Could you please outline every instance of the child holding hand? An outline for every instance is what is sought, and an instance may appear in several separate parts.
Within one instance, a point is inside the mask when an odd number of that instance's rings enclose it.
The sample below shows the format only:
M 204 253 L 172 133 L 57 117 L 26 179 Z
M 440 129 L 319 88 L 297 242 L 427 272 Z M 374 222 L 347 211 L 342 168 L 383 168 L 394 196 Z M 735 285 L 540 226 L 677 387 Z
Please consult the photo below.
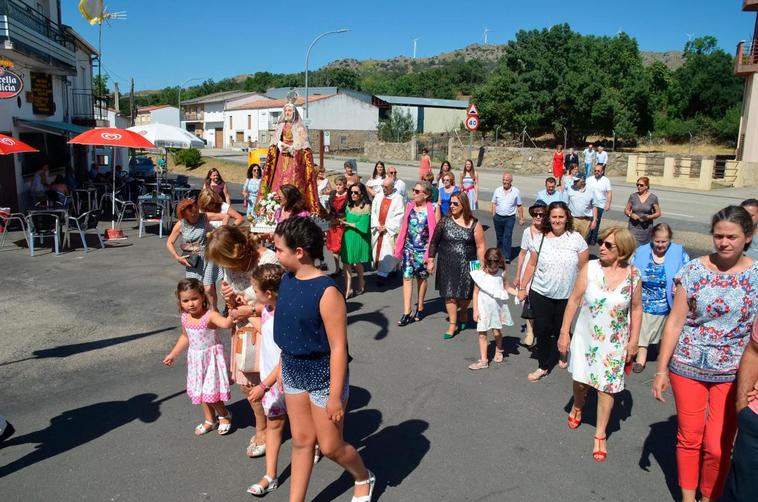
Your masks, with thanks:
M 504 353 L 502 345 L 502 327 L 514 325 L 507 303 L 510 294 L 515 296 L 518 292 L 506 283 L 505 261 L 501 252 L 498 248 L 489 248 L 485 253 L 485 262 L 481 270 L 475 270 L 470 273 L 475 283 L 473 295 L 473 318 L 477 323 L 477 329 L 479 336 L 480 359 L 468 366 L 470 370 L 488 369 L 487 347 L 488 343 L 488 331 L 492 330 L 496 346 L 493 362 L 502 363 L 504 359 Z
M 281 371 L 280 355 L 281 351 L 274 340 L 274 316 L 279 288 L 284 271 L 281 266 L 274 264 L 262 264 L 255 268 L 252 275 L 252 285 L 257 303 L 261 306 L 260 317 L 251 318 L 251 323 L 259 331 L 257 350 L 259 361 L 261 383 L 254 387 L 248 397 L 252 402 L 261 402 L 267 421 L 265 444 L 266 473 L 259 482 L 249 487 L 247 492 L 257 496 L 262 496 L 278 488 L 277 465 L 286 413 L 286 407 L 280 379 Z
M 221 436 L 227 434 L 231 428 L 231 414 L 225 406 L 224 401 L 230 400 L 230 385 L 223 344 L 216 332 L 217 328 L 228 329 L 232 327 L 233 321 L 210 309 L 202 283 L 198 279 L 183 279 L 178 284 L 176 294 L 181 312 L 182 332 L 171 352 L 162 360 L 165 365 L 172 366 L 177 356 L 187 348 L 187 393 L 192 403 L 201 405 L 205 416 L 205 421 L 195 427 L 195 435 L 201 436 L 216 429 Z

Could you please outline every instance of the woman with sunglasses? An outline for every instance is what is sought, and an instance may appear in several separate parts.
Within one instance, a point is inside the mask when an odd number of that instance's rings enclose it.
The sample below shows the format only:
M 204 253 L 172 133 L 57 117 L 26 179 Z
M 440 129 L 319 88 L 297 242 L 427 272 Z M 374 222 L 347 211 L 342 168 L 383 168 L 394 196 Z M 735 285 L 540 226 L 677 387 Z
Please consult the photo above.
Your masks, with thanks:
M 664 394 L 670 385 L 673 392 L 677 415 L 676 461 L 683 502 L 695 502 L 698 489 L 702 496 L 701 501 L 708 502 L 719 499 L 727 476 L 736 428 L 735 398 L 744 399 L 744 395 L 736 396 L 735 381 L 740 360 L 751 335 L 752 325 L 758 309 L 758 264 L 743 253 L 753 237 L 754 226 L 749 213 L 740 206 L 728 206 L 714 215 L 711 224 L 714 253 L 689 261 L 673 279 L 676 287 L 673 306 L 664 327 L 652 390 L 655 398 L 664 402 Z
M 570 345 L 570 358 L 568 368 L 573 380 L 573 406 L 567 418 L 569 429 L 578 429 L 582 420 L 582 413 L 589 387 L 597 390 L 597 405 L 593 452 L 594 461 L 601 462 L 607 459 L 606 430 L 614 403 L 614 396 L 624 389 L 624 366 L 636 355 L 642 315 L 641 291 L 639 271 L 628 262 L 635 249 L 635 241 L 630 232 L 622 227 L 610 227 L 600 233 L 598 241 L 599 249 L 599 259 L 588 262 L 582 268 L 567 304 L 558 341 L 558 349 L 561 356 L 561 367 L 565 367 Z M 576 311 L 580 310 L 572 338 L 570 334 L 571 327 Z
M 246 209 L 246 216 L 249 218 L 254 212 L 261 181 L 261 170 L 260 165 L 255 163 L 250 165 L 247 171 L 246 181 L 243 185 L 242 192 L 244 205 Z
M 343 264 L 345 281 L 345 297 L 349 298 L 364 293 L 365 285 L 363 263 L 371 261 L 371 241 L 370 230 L 371 206 L 365 184 L 359 182 L 349 187 L 349 197 L 344 219 L 340 220 L 345 229 L 340 253 L 340 257 Z M 352 290 L 352 271 L 353 267 L 357 273 L 358 283 L 358 289 Z
M 649 243 L 653 234 L 653 224 L 654 220 L 660 217 L 662 213 L 657 196 L 649 191 L 649 178 L 643 176 L 636 181 L 637 192 L 630 195 L 626 206 L 624 210 L 625 215 L 629 218 L 628 227 L 638 243 L 640 245 Z
M 541 236 L 532 242 L 529 249 L 531 254 L 518 289 L 520 302 L 527 298 L 526 285 L 531 283 L 528 295 L 530 305 L 534 314 L 534 330 L 537 341 L 536 350 L 539 368 L 528 375 L 530 381 L 535 382 L 545 377 L 555 365 L 558 359 L 556 342 L 560 331 L 567 302 L 575 283 L 578 271 L 587 263 L 589 254 L 587 244 L 580 234 L 574 231 L 573 219 L 566 204 L 557 200 L 549 205 L 541 225 Z
M 435 275 L 435 287 L 444 299 L 449 321 L 448 329 L 443 335 L 443 339 L 448 340 L 456 336 L 461 330 L 465 329 L 468 318 L 468 308 L 473 296 L 474 282 L 470 272 L 470 262 L 476 260 L 483 264 L 486 245 L 483 228 L 472 214 L 466 193 L 458 192 L 451 195 L 449 215 L 440 220 L 433 235 L 429 249 L 430 272 L 437 268 L 441 271 Z
M 523 231 L 519 255 L 517 259 L 516 276 L 513 282 L 514 288 L 519 288 L 531 255 L 530 247 L 532 242 L 541 234 L 541 225 L 548 207 L 543 200 L 537 200 L 528 210 L 532 220 L 532 224 Z M 535 340 L 533 328 L 533 319 L 527 319 L 526 330 L 526 334 L 522 345 L 529 349 L 533 349 L 535 344 Z M 527 295 L 527 303 L 528 301 L 528 293 L 530 288 L 530 284 L 524 284 Z
M 426 181 L 418 181 L 412 191 L 412 201 L 407 204 L 400 231 L 397 238 L 394 255 L 402 263 L 403 281 L 403 314 L 398 322 L 398 326 L 405 326 L 414 321 L 422 321 L 424 314 L 424 302 L 427 289 L 427 279 L 432 270 L 433 262 L 429 257 L 429 245 L 431 237 L 435 231 L 437 221 L 433 205 L 430 200 L 433 185 Z M 415 313 L 411 314 L 411 307 L 414 278 L 417 282 L 418 300 Z
M 437 218 L 440 219 L 448 214 L 451 198 L 453 194 L 457 194 L 460 190 L 455 184 L 455 176 L 451 173 L 447 173 L 442 176 L 442 187 L 439 188 L 439 202 L 437 206 L 436 213 Z
M 640 272 L 642 283 L 642 297 L 643 311 L 639 345 L 639 349 L 632 369 L 636 373 L 641 373 L 645 368 L 649 346 L 657 344 L 663 331 L 664 326 L 673 305 L 674 278 L 681 268 L 690 261 L 690 257 L 681 245 L 672 242 L 673 233 L 671 227 L 665 223 L 659 223 L 653 227 L 653 237 L 651 242 L 638 247 L 632 260 L 634 265 Z

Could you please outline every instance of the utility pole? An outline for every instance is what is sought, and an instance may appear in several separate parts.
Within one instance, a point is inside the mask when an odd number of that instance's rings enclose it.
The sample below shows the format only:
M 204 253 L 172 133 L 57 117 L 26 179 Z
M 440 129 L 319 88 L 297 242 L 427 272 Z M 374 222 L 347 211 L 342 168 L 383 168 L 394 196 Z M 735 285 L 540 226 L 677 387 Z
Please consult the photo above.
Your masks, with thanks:
M 130 97 L 129 101 L 130 105 L 130 126 L 135 126 L 135 117 L 136 115 L 134 107 L 134 80 L 135 79 L 131 78 L 130 89 Z

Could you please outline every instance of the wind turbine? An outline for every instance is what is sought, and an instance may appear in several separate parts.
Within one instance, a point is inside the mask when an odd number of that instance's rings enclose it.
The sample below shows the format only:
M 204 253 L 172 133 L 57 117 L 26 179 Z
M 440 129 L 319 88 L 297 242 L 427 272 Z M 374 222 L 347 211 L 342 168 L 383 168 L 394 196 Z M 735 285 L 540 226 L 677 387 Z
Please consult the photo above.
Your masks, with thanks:
M 416 60 L 417 41 L 421 39 L 423 37 L 415 37 L 417 38 L 412 38 L 413 48 L 413 55 L 412 59 Z
M 691 42 L 695 34 L 693 33 L 685 33 L 685 34 L 690 42 Z
M 490 30 L 486 27 L 484 29 L 483 35 L 484 45 L 487 45 L 488 43 L 488 34 Z

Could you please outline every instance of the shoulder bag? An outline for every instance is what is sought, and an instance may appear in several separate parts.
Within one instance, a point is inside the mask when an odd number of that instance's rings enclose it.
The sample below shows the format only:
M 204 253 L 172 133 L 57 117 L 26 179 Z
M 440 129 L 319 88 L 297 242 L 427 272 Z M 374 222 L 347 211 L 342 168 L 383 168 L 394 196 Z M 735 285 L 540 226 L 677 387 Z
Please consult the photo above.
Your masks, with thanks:
M 525 299 L 521 315 L 521 319 L 531 320 L 535 319 L 535 315 L 532 309 L 528 294 Z M 532 276 L 532 282 L 537 272 L 538 268 L 537 268 L 541 252 L 541 249 L 544 242 L 545 235 L 542 233 L 542 239 L 539 248 L 537 252 L 537 258 L 535 264 L 534 272 Z

